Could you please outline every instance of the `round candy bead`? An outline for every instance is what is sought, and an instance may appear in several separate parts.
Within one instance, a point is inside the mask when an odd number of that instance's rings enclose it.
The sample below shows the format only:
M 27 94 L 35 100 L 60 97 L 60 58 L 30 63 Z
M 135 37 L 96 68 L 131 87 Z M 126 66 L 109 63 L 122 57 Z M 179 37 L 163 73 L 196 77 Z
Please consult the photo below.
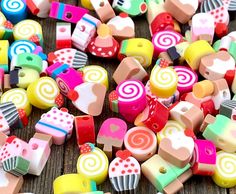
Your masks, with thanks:
M 125 148 L 131 152 L 133 157 L 134 157 L 139 161 L 144 161 L 148 159 L 153 156 L 156 152 L 157 146 L 157 140 L 155 134 L 149 129 L 145 127 L 136 127 L 129 129 L 125 136 L 124 141 Z
M 109 84 L 108 80 L 108 76 L 107 72 L 103 67 L 95 65 L 89 65 L 91 66 L 87 66 L 83 68 L 82 67 L 83 77 L 83 78 L 85 82 L 93 82 L 103 84 L 108 90 Z
M 202 80 L 204 81 L 199 82 L 195 84 L 194 83 L 193 90 L 193 94 L 198 98 L 203 98 L 209 96 L 211 96 L 213 94 L 214 90 L 214 85 L 211 81 L 207 80 Z
M 167 51 L 168 48 L 175 46 L 179 43 L 180 43 L 183 38 L 182 35 L 174 31 L 166 30 L 164 31 L 160 31 L 154 34 L 152 40 L 152 42 L 154 46 L 154 57 L 157 58 L 161 52 L 163 52 Z
M 189 68 L 182 66 L 175 66 L 174 69 L 176 72 L 178 76 L 178 80 L 177 89 L 181 94 L 187 93 L 192 91 L 192 88 L 194 84 L 198 81 L 198 76 L 194 71 Z
M 37 22 L 33 20 L 31 20 L 27 19 L 29 20 L 24 20 L 16 24 L 13 30 L 13 35 L 15 40 L 31 40 L 33 36 L 34 38 L 36 35 L 39 39 L 40 45 L 43 46 L 43 36 L 42 29 L 41 25 Z
M 56 106 L 56 102 L 55 101 L 58 96 L 60 93 L 60 91 L 56 83 L 52 78 L 48 77 L 42 77 L 29 85 L 27 91 L 27 95 L 31 104 L 36 107 L 42 109 L 47 109 L 51 107 Z
M 194 70 L 198 70 L 200 63 L 201 58 L 203 58 L 203 57 L 211 54 L 215 52 L 214 50 L 208 42 L 204 40 L 198 40 L 200 41 L 196 41 L 189 45 L 189 47 L 185 50 L 184 57 L 190 67 Z
M 95 181 L 98 185 L 102 183 L 106 180 L 108 172 L 108 166 L 109 162 L 107 157 L 103 151 L 98 148 L 95 147 L 90 149 L 89 144 L 85 144 L 82 146 L 89 146 L 84 148 L 83 148 L 85 152 L 80 155 L 77 162 L 77 172 L 80 174 L 84 175 L 91 180 Z
M 32 52 L 36 49 L 37 45 L 34 43 L 30 41 L 26 40 L 18 40 L 14 42 L 13 42 L 9 48 L 9 51 L 8 52 L 10 60 L 12 60 L 13 57 L 19 55 L 17 54 L 26 53 L 34 53 Z
M 18 80 L 17 87 L 22 88 L 27 88 L 32 82 L 37 81 L 40 77 L 39 73 L 36 70 L 27 68 L 22 68 L 24 69 L 19 69 L 18 76 Z
M 236 186 L 236 154 L 234 153 L 228 153 L 223 151 L 219 151 L 218 153 L 217 151 L 216 168 L 214 175 L 212 177 L 213 181 L 219 186 L 223 188 L 230 188 Z
M 25 19 L 26 19 L 27 15 L 27 8 L 26 4 L 24 0 L 2 0 L 1 3 L 1 9 L 4 15 L 6 16 L 7 20 L 11 21 L 14 25 L 15 24 Z
M 29 102 L 26 91 L 23 89 L 19 88 L 15 88 L 15 89 L 8 90 L 8 91 L 4 93 L 1 97 L 1 103 L 9 102 L 13 102 L 15 105 L 17 109 L 24 109 L 28 117 L 30 115 L 32 108 L 31 104 Z
M 54 194 L 58 194 L 73 193 L 78 193 L 85 192 L 96 191 L 96 184 L 95 182 L 90 180 L 85 176 L 81 174 L 66 174 L 56 178 L 53 183 Z
M 150 88 L 152 93 L 161 98 L 167 98 L 171 96 L 176 92 L 178 81 L 178 76 L 174 69 L 169 67 L 161 67 L 157 65 L 155 65 L 151 73 L 150 80 Z
M 185 128 L 186 127 L 182 126 L 179 122 L 173 120 L 169 120 L 165 126 L 161 131 L 157 133 L 157 137 L 158 143 L 159 144 L 163 138 L 168 137 L 176 133 L 180 132 L 184 132 Z

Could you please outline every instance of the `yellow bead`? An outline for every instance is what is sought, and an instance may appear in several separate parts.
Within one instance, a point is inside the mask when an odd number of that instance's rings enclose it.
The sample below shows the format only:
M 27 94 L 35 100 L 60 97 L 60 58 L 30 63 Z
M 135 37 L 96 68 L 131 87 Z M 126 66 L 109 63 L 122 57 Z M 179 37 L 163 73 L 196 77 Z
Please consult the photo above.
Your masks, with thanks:
M 52 78 L 48 77 L 42 77 L 29 85 L 27 91 L 27 95 L 29 100 L 32 105 L 40 109 L 47 109 L 51 107 L 56 106 L 55 101 L 56 97 L 59 95 L 60 91 L 56 83 Z
M 4 93 L 1 97 L 1 103 L 8 102 L 13 102 L 15 105 L 17 109 L 24 109 L 28 117 L 31 113 L 32 107 L 28 99 L 27 94 L 25 90 L 20 88 L 16 88 L 14 89 L 8 90 L 8 91 Z
M 195 42 L 194 42 L 190 44 L 188 48 L 185 50 L 184 57 L 187 62 L 192 69 L 194 70 L 198 70 L 201 58 L 205 56 L 209 55 L 215 52 L 214 50 L 208 42 L 204 40 L 200 40 Z
M 217 154 L 216 169 L 214 174 L 212 177 L 213 181 L 219 186 L 223 188 L 230 188 L 236 186 L 236 154 L 234 153 L 229 153 L 222 151 L 218 151 Z
M 151 65 L 153 56 L 154 48 L 154 47 L 151 41 L 148 40 L 143 38 L 134 38 L 130 39 L 122 41 L 120 50 L 120 54 L 129 57 L 133 57 L 137 59 L 141 64 L 143 67 L 147 67 Z
M 96 191 L 96 186 L 95 182 L 88 179 L 88 178 L 81 174 L 65 174 L 67 175 L 63 175 L 56 178 L 53 183 L 54 194 L 77 193 L 88 192 L 92 191 Z
M 6 21 L 6 18 L 2 12 L 0 10 L 0 26 L 3 26 Z
M 27 88 L 30 84 L 31 83 L 38 80 L 40 77 L 39 73 L 36 70 L 27 68 L 22 68 L 24 69 L 20 69 L 18 75 L 18 82 L 17 86 L 21 88 Z
M 207 80 L 203 80 L 203 81 L 197 83 L 193 85 L 193 94 L 198 98 L 205 98 L 203 97 L 211 96 L 213 94 L 214 90 L 214 85 L 211 81 Z
M 98 148 L 95 147 L 91 152 L 82 154 L 79 157 L 77 163 L 77 172 L 96 182 L 98 185 L 102 183 L 106 180 L 108 172 L 108 166 L 109 162 L 107 157 L 103 151 Z
M 81 2 L 82 6 L 90 10 L 94 10 L 94 9 L 90 1 L 91 0 L 81 0 Z
M 0 68 L 4 69 L 5 72 L 9 71 L 8 70 L 8 57 L 9 41 L 7 40 L 0 40 Z
M 103 67 L 95 65 L 91 65 L 89 66 L 85 66 L 82 70 L 83 74 L 83 78 L 85 82 L 90 82 L 103 84 L 107 89 L 108 91 L 109 85 L 108 78 L 108 74 L 107 72 Z
M 169 67 L 167 67 L 163 68 L 158 65 L 155 65 L 151 73 L 150 80 L 150 88 L 152 93 L 161 98 L 167 98 L 173 95 L 176 91 L 177 90 L 178 76 L 174 69 Z

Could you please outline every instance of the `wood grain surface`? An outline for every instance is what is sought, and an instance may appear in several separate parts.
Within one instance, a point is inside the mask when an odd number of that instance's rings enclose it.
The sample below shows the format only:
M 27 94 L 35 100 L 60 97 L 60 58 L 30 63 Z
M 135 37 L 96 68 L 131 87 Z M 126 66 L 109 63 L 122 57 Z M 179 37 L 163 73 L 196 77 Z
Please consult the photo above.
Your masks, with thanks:
M 76 173 L 76 164 L 79 154 L 77 145 L 76 143 L 75 134 L 74 132 L 72 138 L 62 146 L 52 146 L 52 151 L 49 159 L 40 177 L 28 175 L 24 177 L 24 184 L 21 192 L 31 192 L 37 194 L 49 194 L 53 193 L 53 180 L 60 175 L 70 173 Z M 178 193 L 185 194 L 236 194 L 236 188 L 228 190 L 220 188 L 214 184 L 210 177 L 205 177 L 195 176 L 184 184 L 184 189 Z M 40 19 L 30 16 L 33 19 L 39 21 L 42 26 L 43 30 L 45 46 L 44 51 L 47 53 L 55 50 L 55 38 L 56 20 L 48 18 L 46 19 Z M 112 75 L 120 61 L 114 60 L 116 59 L 108 60 L 94 57 L 89 54 L 89 65 L 100 65 L 105 68 L 108 72 L 110 82 L 108 95 L 110 91 L 114 90 L 116 86 L 115 82 L 112 79 Z M 19 129 L 14 131 L 13 133 L 27 142 L 35 133 L 34 127 L 43 112 L 44 111 L 34 108 L 30 117 L 28 126 L 24 129 Z M 147 22 L 144 16 L 135 18 L 136 37 L 142 37 L 150 39 L 150 35 Z M 118 115 L 111 112 L 109 108 L 108 98 L 106 96 L 106 101 L 103 109 L 103 113 L 98 117 L 95 118 L 96 130 L 98 130 L 104 120 L 110 117 L 114 116 L 118 117 Z M 158 193 L 147 179 L 143 175 L 136 193 L 139 194 L 153 194 Z M 109 180 L 97 187 L 101 190 L 107 192 L 115 193 L 111 186 Z M 76 116 L 83 114 L 75 109 L 70 101 L 65 103 L 71 113 Z M 75 5 L 80 5 L 80 1 L 72 0 L 63 0 L 62 2 Z M 236 22 L 231 22 L 230 28 L 231 32 L 236 26 Z M 234 19 L 234 15 L 230 16 Z M 132 125 L 128 126 L 132 128 Z M 150 69 L 148 69 L 149 73 Z

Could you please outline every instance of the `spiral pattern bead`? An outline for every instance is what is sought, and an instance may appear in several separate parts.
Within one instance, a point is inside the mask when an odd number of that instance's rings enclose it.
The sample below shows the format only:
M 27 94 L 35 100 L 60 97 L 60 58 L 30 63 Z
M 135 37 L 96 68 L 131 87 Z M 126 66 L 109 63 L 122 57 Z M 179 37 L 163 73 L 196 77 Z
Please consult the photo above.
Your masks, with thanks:
M 89 179 L 94 181 L 98 184 L 100 184 L 105 181 L 106 178 L 108 173 L 108 159 L 104 152 L 98 148 L 94 148 L 91 152 L 83 154 L 80 155 L 77 162 L 77 169 L 78 173 L 84 175 L 89 178 Z
M 124 141 L 124 142 L 126 149 L 130 151 L 135 158 L 139 161 L 144 161 L 151 157 L 151 156 L 155 154 L 157 145 L 157 142 L 155 134 L 149 129 L 145 127 L 136 127 L 129 129 L 125 136 Z

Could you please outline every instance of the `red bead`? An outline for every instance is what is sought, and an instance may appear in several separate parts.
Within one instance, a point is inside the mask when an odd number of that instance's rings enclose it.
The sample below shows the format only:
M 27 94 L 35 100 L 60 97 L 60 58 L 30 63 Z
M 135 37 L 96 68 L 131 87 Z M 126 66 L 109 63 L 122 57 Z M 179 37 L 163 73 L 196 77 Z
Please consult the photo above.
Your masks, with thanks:
M 235 76 L 235 70 L 228 70 L 225 75 L 224 77 L 227 82 L 229 87 L 231 87 L 232 84 Z
M 218 38 L 222 38 L 224 36 L 228 34 L 228 26 L 226 24 L 222 23 L 217 23 L 215 29 L 215 34 L 216 34 Z

